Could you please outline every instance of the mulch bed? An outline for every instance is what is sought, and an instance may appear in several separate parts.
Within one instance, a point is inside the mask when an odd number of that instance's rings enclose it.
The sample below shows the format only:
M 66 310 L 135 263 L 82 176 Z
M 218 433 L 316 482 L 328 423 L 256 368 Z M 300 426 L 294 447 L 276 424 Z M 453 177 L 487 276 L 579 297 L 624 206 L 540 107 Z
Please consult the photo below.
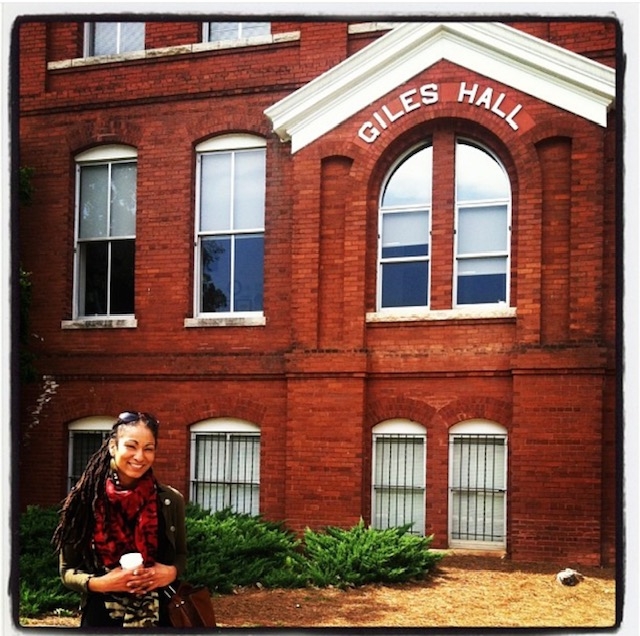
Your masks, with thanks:
M 241 588 L 230 594 L 213 598 L 218 624 L 222 628 L 338 628 L 361 627 L 416 628 L 447 627 L 530 627 L 534 628 L 563 627 L 602 628 L 616 626 L 616 582 L 614 568 L 578 568 L 585 578 L 577 585 L 572 587 L 557 583 L 556 575 L 564 566 L 545 564 L 518 564 L 492 556 L 453 555 L 446 556 L 425 581 L 394 585 L 372 585 L 344 590 L 307 588 L 293 590 L 249 588 Z M 73 627 L 78 625 L 78 618 L 49 616 L 38 619 L 24 619 L 20 625 Z

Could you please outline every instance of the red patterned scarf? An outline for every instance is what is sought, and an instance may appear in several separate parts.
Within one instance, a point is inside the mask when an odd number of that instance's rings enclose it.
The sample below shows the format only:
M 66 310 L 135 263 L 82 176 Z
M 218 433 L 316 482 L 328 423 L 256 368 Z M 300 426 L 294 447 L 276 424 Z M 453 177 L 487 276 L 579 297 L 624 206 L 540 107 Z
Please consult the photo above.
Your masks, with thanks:
M 116 567 L 122 554 L 129 552 L 141 552 L 146 566 L 154 565 L 156 559 L 158 543 L 158 521 L 157 484 L 150 469 L 138 482 L 132 490 L 123 489 L 117 485 L 117 478 L 107 477 L 105 497 L 97 502 L 95 513 L 96 521 L 94 533 L 94 542 L 98 557 L 104 567 L 109 568 Z

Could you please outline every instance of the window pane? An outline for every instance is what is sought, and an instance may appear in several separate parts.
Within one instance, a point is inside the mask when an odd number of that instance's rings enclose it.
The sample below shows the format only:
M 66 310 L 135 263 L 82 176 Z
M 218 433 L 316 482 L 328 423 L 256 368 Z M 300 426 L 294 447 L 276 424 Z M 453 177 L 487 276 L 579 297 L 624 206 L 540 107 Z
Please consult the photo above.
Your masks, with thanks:
M 387 263 L 382 265 L 382 307 L 397 307 L 428 306 L 428 293 L 429 261 L 424 261 L 404 263 Z
M 111 236 L 133 236 L 135 232 L 136 198 L 136 185 L 137 165 L 133 163 L 112 164 L 111 199 Z
M 271 22 L 209 22 L 209 34 L 208 41 L 212 42 L 228 40 L 234 40 L 261 35 L 269 35 L 271 31 Z
M 375 443 L 375 451 L 376 463 L 374 477 L 376 484 L 384 484 L 390 486 L 403 486 L 420 487 L 424 486 L 423 480 L 424 468 L 424 439 L 420 437 L 402 436 L 395 437 L 387 436 L 377 436 Z
M 506 302 L 506 270 L 507 258 L 464 259 L 458 262 L 458 273 L 457 304 L 474 304 Z
M 456 189 L 458 202 L 463 201 L 473 201 L 491 199 L 503 199 L 510 197 L 510 190 L 507 176 L 499 164 L 486 152 L 468 144 L 458 143 L 456 147 Z
M 398 166 L 386 185 L 382 201 L 382 207 L 391 207 L 413 205 L 430 205 L 432 188 L 432 147 L 427 147 L 415 153 Z
M 105 55 L 117 53 L 118 49 L 117 45 L 118 41 L 118 23 L 114 22 L 98 22 L 93 25 L 93 55 Z
M 70 431 L 71 470 L 68 487 L 70 488 L 77 482 L 85 468 L 90 458 L 100 447 L 104 439 L 109 435 L 109 431 Z
M 145 23 L 141 22 L 136 22 L 126 23 L 120 23 L 121 28 L 120 50 L 117 52 L 124 53 L 122 52 L 144 50 L 145 46 Z
M 257 235 L 241 235 L 236 237 L 235 246 L 234 311 L 261 311 L 263 307 L 263 279 L 264 257 L 264 239 L 262 234 Z
M 374 516 L 372 522 L 376 528 L 384 528 L 401 526 L 407 524 L 412 524 L 411 531 L 420 534 L 424 532 L 425 522 L 424 485 L 425 465 L 425 437 L 406 435 L 381 435 L 374 438 L 374 446 L 375 463 L 374 470 L 374 500 L 373 504 Z
M 504 493 L 463 492 L 453 494 L 452 507 L 452 539 L 466 541 L 503 542 L 505 535 L 504 512 Z
M 239 33 L 239 22 L 209 22 L 209 41 L 233 40 L 238 39 Z
M 248 229 L 261 229 L 264 225 L 265 185 L 265 150 L 252 150 L 235 153 L 234 188 L 234 213 L 233 228 L 237 230 Z
M 230 310 L 231 256 L 231 239 L 227 237 L 217 237 L 215 238 L 203 238 L 201 244 L 202 300 L 202 312 L 226 312 Z
M 231 163 L 232 153 L 213 153 L 201 157 L 200 211 L 200 231 L 227 231 L 231 229 L 231 203 L 232 199 L 231 182 L 232 168 Z
M 271 31 L 271 22 L 249 22 L 245 23 L 241 23 L 241 37 L 249 37 L 261 35 L 269 35 Z
M 382 242 L 382 258 L 407 257 L 429 255 L 429 211 L 419 212 L 388 213 L 383 215 Z
M 80 290 L 80 298 L 85 300 L 79 307 L 80 314 L 85 316 L 98 315 L 106 315 L 108 310 L 107 300 L 108 278 L 108 242 L 92 242 L 79 245 L 81 274 L 80 280 L 84 282 L 84 289 Z
M 110 314 L 134 314 L 134 301 L 135 291 L 134 287 L 135 255 L 135 244 L 134 240 L 120 240 L 111 242 L 111 299 Z
M 107 164 L 97 166 L 83 166 L 80 171 L 79 232 L 79 238 L 90 238 L 107 237 L 109 192 L 109 168 Z
M 257 515 L 259 511 L 260 451 L 260 435 L 248 435 L 228 433 L 195 434 L 195 458 L 192 493 L 194 500 L 205 508 L 211 510 L 221 510 L 230 506 L 234 512 Z
M 476 254 L 500 251 L 507 251 L 508 226 L 507 221 L 507 205 L 475 208 L 461 208 L 458 212 L 458 254 Z

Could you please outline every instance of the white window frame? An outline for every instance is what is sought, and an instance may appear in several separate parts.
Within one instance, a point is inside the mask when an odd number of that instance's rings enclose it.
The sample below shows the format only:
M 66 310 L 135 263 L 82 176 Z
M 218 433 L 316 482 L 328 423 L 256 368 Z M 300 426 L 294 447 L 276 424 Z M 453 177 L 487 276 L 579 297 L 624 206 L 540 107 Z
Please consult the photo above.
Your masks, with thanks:
M 453 309 L 476 310 L 481 311 L 498 307 L 510 307 L 511 267 L 512 215 L 512 198 L 511 183 L 507 172 L 503 164 L 493 152 L 485 146 L 474 141 L 458 136 L 455 141 L 454 160 L 454 166 L 457 166 L 457 151 L 460 144 L 472 146 L 484 153 L 495 162 L 502 172 L 509 191 L 508 197 L 497 199 L 487 199 L 459 202 L 457 196 L 457 170 L 454 176 L 455 207 L 454 216 L 454 254 L 452 292 L 452 305 Z M 506 249 L 492 252 L 468 254 L 460 256 L 458 252 L 459 233 L 459 219 L 460 209 L 483 208 L 489 206 L 505 206 L 507 234 L 505 238 L 506 242 Z M 460 263 L 466 260 L 477 259 L 489 259 L 495 257 L 504 258 L 506 270 L 505 275 L 505 300 L 491 303 L 457 303 L 458 293 L 459 271 Z
M 266 153 L 266 142 L 264 138 L 248 134 L 229 134 L 212 138 L 197 145 L 195 149 L 197 169 L 196 174 L 196 181 L 194 245 L 194 319 L 185 319 L 185 326 L 243 325 L 265 325 L 264 312 L 264 302 L 262 310 L 252 311 L 233 311 L 233 306 L 230 300 L 232 310 L 225 312 L 202 312 L 201 249 L 202 237 L 214 235 L 210 233 L 204 233 L 200 232 L 201 164 L 201 157 L 210 153 L 231 153 L 252 150 L 261 149 Z M 236 231 L 231 228 L 219 231 L 219 234 L 237 236 L 244 234 L 262 234 L 263 242 L 265 237 L 265 220 L 263 215 L 263 224 L 259 227 Z M 266 193 L 266 173 L 263 185 Z M 234 264 L 232 259 L 231 267 L 233 271 Z M 233 282 L 234 276 L 232 272 L 231 278 Z M 263 295 L 264 293 L 264 277 L 263 279 Z
M 428 311 L 430 307 L 432 271 L 432 240 L 433 206 L 432 201 L 427 205 L 395 206 L 383 207 L 383 199 L 390 181 L 392 180 L 398 168 L 415 154 L 433 146 L 432 140 L 413 147 L 396 160 L 386 174 L 380 193 L 380 198 L 378 206 L 378 234 L 377 257 L 377 280 L 376 303 L 377 311 L 383 314 L 392 314 L 396 315 L 411 314 Z M 382 254 L 383 246 L 383 223 L 386 215 L 407 213 L 408 212 L 427 212 L 429 218 L 428 235 L 429 239 L 428 246 L 428 254 L 417 257 L 406 257 L 385 259 Z M 382 307 L 383 284 L 383 265 L 393 262 L 407 263 L 412 262 L 426 262 L 428 267 L 426 305 Z
M 81 279 L 81 256 L 79 246 L 79 235 L 80 225 L 79 221 L 80 207 L 80 174 L 82 167 L 92 165 L 109 165 L 135 162 L 137 167 L 137 152 L 135 148 L 124 145 L 113 144 L 96 147 L 75 156 L 76 179 L 75 188 L 74 264 L 73 279 L 73 321 L 63 321 L 63 327 L 70 328 L 81 326 L 93 323 L 97 326 L 107 326 L 111 322 L 115 326 L 136 327 L 135 314 L 111 314 L 108 310 L 106 314 L 93 315 L 85 315 L 80 313 L 80 295 L 83 283 Z M 132 235 L 120 236 L 114 239 L 109 236 L 104 238 L 111 243 L 114 240 L 133 240 L 135 249 L 136 233 Z M 133 273 L 135 285 L 135 270 Z
M 208 21 L 203 23 L 202 34 L 202 38 L 203 42 L 211 43 L 236 42 L 244 40 L 248 44 L 257 43 L 266 38 L 271 39 L 271 21 L 245 21 L 237 22 L 225 22 L 225 24 L 231 25 L 235 25 L 235 37 L 230 37 L 226 39 L 214 40 L 209 40 L 210 30 L 210 25 L 221 23 L 214 21 Z M 246 36 L 242 31 L 247 25 L 264 24 L 269 25 L 269 32 L 256 35 L 252 35 Z
M 372 432 L 371 498 L 371 526 L 380 529 L 394 527 L 387 524 L 380 524 L 378 518 L 381 514 L 377 509 L 377 500 L 376 491 L 386 485 L 376 483 L 377 452 L 377 442 L 379 438 L 411 437 L 421 440 L 423 444 L 424 459 L 419 476 L 420 484 L 410 484 L 411 489 L 421 494 L 421 507 L 423 524 L 419 525 L 413 525 L 408 532 L 421 536 L 425 536 L 426 524 L 426 513 L 427 437 L 425 427 L 418 423 L 407 419 L 397 419 L 385 420 L 373 427 Z
M 99 22 L 87 22 L 84 26 L 84 42 L 83 51 L 84 57 L 105 57 L 111 55 L 120 55 L 145 49 L 146 23 L 142 22 L 143 28 L 143 42 L 142 49 L 122 50 L 122 24 L 130 24 L 130 22 L 107 22 L 116 25 L 116 50 L 110 53 L 98 54 L 92 53 L 95 46 L 95 26 Z
M 482 419 L 474 419 L 457 423 L 449 429 L 448 492 L 448 544 L 450 548 L 467 549 L 473 550 L 502 551 L 506 549 L 507 535 L 508 487 L 508 436 L 506 428 L 495 422 Z M 453 471 L 455 446 L 454 439 L 466 436 L 477 436 L 500 437 L 504 439 L 503 477 L 504 481 L 502 519 L 504 534 L 502 541 L 462 540 L 453 538 L 454 529 L 453 525 L 454 509 L 455 487 Z
M 197 435 L 225 435 L 227 448 L 231 438 L 249 437 L 258 438 L 258 446 L 257 467 L 251 466 L 251 473 L 255 478 L 248 482 L 235 482 L 239 484 L 250 487 L 256 491 L 255 499 L 252 492 L 251 501 L 253 505 L 251 510 L 235 510 L 232 505 L 234 512 L 256 515 L 260 514 L 260 481 L 261 459 L 261 432 L 258 426 L 250 422 L 235 418 L 213 418 L 193 424 L 190 428 L 190 501 L 197 502 L 196 490 L 198 482 L 196 473 L 197 469 Z M 230 478 L 231 470 L 229 463 L 233 458 L 227 456 L 224 471 L 224 477 L 221 485 L 225 487 L 231 487 L 233 483 Z
M 67 489 L 69 490 L 73 485 L 74 475 L 73 467 L 75 450 L 74 445 L 75 438 L 77 434 L 88 433 L 103 433 L 103 439 L 108 437 L 116 420 L 111 416 L 89 416 L 70 422 L 67 428 L 68 432 L 68 451 L 67 474 Z

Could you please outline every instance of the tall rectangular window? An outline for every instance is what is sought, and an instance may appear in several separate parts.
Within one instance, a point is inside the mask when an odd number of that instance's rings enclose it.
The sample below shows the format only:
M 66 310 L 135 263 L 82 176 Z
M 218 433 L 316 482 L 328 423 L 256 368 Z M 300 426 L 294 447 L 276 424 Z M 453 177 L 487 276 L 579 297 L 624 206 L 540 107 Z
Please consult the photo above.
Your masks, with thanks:
M 265 174 L 265 147 L 238 147 L 198 153 L 197 248 L 198 289 L 196 314 L 200 315 L 226 313 L 237 314 L 263 312 L 264 258 Z
M 76 247 L 76 313 L 79 318 L 134 315 L 134 289 L 137 162 L 131 159 L 77 163 L 77 200 Z
M 111 55 L 134 51 L 145 50 L 145 22 L 95 22 L 86 24 L 85 35 L 85 56 Z
M 71 489 L 81 476 L 91 456 L 99 449 L 103 442 L 110 435 L 110 429 L 103 430 L 69 430 L 69 456 L 68 479 L 68 488 Z
M 229 507 L 233 512 L 255 515 L 259 514 L 260 454 L 260 436 L 256 433 L 228 432 L 203 432 L 192 434 L 192 469 L 191 500 L 210 511 L 218 511 Z
M 411 524 L 409 532 L 420 535 L 425 533 L 425 480 L 426 438 L 422 435 L 388 434 L 374 434 L 373 465 L 372 527 L 383 529 Z

